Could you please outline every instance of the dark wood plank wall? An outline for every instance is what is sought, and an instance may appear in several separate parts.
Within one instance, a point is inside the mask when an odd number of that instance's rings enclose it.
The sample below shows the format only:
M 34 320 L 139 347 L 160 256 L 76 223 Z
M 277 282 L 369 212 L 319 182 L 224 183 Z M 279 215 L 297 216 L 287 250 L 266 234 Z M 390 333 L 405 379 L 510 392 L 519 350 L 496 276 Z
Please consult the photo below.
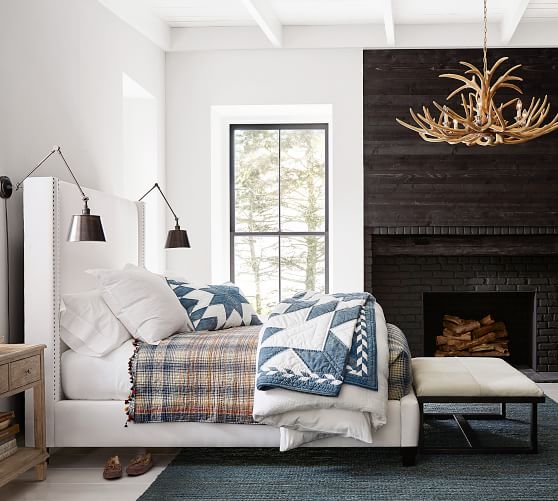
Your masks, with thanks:
M 492 147 L 469 147 L 462 145 L 433 144 L 425 142 L 415 133 L 397 124 L 395 118 L 409 118 L 409 106 L 417 110 L 435 100 L 442 103 L 459 82 L 437 77 L 443 72 L 462 72 L 460 59 L 481 66 L 482 51 L 478 49 L 464 50 L 364 50 L 364 211 L 365 233 L 378 226 L 479 225 L 505 226 L 558 225 L 558 132 L 522 145 Z M 500 49 L 489 51 L 490 64 L 502 56 L 508 56 L 511 64 L 524 64 L 517 74 L 523 77 L 524 102 L 528 102 L 532 96 L 542 97 L 547 93 L 553 105 L 552 111 L 558 114 L 558 49 Z

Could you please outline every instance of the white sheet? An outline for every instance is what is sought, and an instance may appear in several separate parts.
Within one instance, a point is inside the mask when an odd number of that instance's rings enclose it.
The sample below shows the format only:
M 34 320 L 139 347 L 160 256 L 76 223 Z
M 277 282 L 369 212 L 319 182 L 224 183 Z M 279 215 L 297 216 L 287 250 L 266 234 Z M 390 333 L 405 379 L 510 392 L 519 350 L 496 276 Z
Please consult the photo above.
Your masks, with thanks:
M 74 400 L 127 400 L 130 390 L 130 378 L 128 372 L 128 363 L 134 351 L 133 340 L 131 339 L 104 357 L 91 357 L 79 354 L 70 349 L 63 353 L 61 359 L 61 370 L 62 388 L 66 398 Z

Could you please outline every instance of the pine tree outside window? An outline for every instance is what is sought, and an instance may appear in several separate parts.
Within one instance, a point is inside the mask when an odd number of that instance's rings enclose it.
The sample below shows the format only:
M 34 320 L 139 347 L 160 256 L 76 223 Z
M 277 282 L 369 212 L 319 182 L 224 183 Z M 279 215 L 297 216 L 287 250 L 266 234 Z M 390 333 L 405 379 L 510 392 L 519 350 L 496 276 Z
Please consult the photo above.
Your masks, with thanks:
M 328 285 L 328 124 L 284 124 L 278 125 L 230 125 L 231 209 L 231 280 L 238 284 L 259 313 L 266 316 L 278 301 L 301 291 L 309 290 L 327 292 Z

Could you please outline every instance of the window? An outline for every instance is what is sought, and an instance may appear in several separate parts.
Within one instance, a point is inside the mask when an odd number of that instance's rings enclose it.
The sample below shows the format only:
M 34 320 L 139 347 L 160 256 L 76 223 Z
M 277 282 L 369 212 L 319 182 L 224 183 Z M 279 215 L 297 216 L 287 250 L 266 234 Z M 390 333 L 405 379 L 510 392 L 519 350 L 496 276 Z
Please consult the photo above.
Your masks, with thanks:
M 260 314 L 267 315 L 278 301 L 304 290 L 328 291 L 328 208 L 327 198 L 328 146 L 328 124 L 291 124 L 286 125 L 231 125 L 230 134 L 231 197 L 231 279 L 238 284 Z

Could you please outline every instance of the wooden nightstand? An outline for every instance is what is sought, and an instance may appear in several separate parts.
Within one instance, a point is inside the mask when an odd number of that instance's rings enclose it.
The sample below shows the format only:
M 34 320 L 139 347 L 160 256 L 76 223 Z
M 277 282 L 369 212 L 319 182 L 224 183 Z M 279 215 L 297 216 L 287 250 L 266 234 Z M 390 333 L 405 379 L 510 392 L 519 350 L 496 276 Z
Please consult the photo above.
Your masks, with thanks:
M 45 345 L 6 344 L 0 346 L 0 398 L 4 398 L 33 388 L 34 406 L 34 429 L 35 447 L 20 447 L 16 453 L 0 462 L 0 487 L 35 466 L 37 480 L 46 480 L 46 462 L 48 455 L 45 445 L 45 434 L 44 353 Z

